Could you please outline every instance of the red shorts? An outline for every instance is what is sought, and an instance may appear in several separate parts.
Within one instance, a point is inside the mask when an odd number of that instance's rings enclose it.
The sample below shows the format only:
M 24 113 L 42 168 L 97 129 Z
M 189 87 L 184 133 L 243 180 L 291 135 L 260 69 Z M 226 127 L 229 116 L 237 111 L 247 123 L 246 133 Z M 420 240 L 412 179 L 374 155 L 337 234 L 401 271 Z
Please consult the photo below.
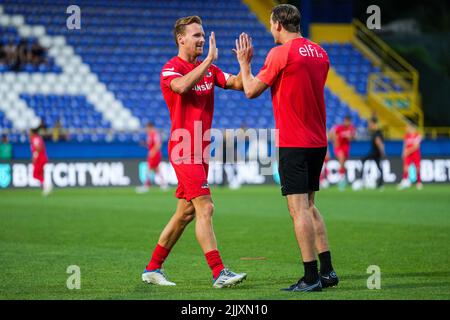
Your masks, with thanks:
M 158 168 L 159 165 L 162 159 L 162 155 L 161 153 L 157 153 L 156 155 L 152 157 L 148 157 L 147 160 L 148 165 L 149 169 L 153 170 L 157 168 Z
M 409 167 L 411 163 L 415 164 L 416 167 L 420 168 L 420 166 L 421 156 L 417 154 L 412 154 L 408 156 L 404 159 L 404 162 L 405 166 Z
M 40 159 L 38 158 L 33 164 L 33 176 L 34 178 L 42 183 L 43 183 L 44 179 L 44 169 L 46 162 L 47 164 L 47 159 Z
M 345 146 L 341 146 L 343 147 L 335 148 L 334 151 L 336 157 L 337 157 L 341 154 L 343 155 L 345 159 L 349 159 L 349 154 L 350 148 Z
M 210 189 L 207 181 L 209 165 L 205 163 L 199 164 L 174 164 L 172 161 L 172 165 L 175 171 L 178 181 L 178 187 L 176 191 L 176 197 L 180 199 L 185 199 L 186 201 L 190 201 L 195 198 L 204 195 L 210 195 Z

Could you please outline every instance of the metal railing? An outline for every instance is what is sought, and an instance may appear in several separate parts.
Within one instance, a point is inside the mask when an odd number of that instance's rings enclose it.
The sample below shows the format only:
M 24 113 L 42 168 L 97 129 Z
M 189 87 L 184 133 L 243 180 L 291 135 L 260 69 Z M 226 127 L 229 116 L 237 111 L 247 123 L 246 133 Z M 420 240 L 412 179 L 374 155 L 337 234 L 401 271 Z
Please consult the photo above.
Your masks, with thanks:
M 371 107 L 387 112 L 397 113 L 402 116 L 407 118 L 417 124 L 419 128 L 423 128 L 423 112 L 421 108 L 421 99 L 419 91 L 419 75 L 416 69 L 410 65 L 407 61 L 398 54 L 360 21 L 355 19 L 353 22 L 355 33 L 355 38 L 354 42 L 357 47 L 364 47 L 370 51 L 370 58 L 374 64 L 380 68 L 380 73 L 370 73 L 368 81 L 368 99 L 369 103 L 382 104 L 387 108 L 385 109 L 372 105 Z

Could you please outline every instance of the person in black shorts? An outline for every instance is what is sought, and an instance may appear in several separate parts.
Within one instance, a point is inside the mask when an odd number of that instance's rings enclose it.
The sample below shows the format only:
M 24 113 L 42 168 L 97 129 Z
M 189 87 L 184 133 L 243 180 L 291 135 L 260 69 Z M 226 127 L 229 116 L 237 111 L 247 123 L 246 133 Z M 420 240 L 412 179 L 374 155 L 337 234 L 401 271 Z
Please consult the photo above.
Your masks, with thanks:
M 250 37 L 244 32 L 236 42 L 236 53 L 240 66 L 244 89 L 247 98 L 254 98 L 270 87 L 276 127 L 279 133 L 276 145 L 279 149 L 279 169 L 282 195 L 286 197 L 288 209 L 293 221 L 295 234 L 300 251 L 305 274 L 295 283 L 283 290 L 293 292 L 303 292 L 320 291 L 324 288 L 338 285 L 339 281 L 331 262 L 331 255 L 324 221 L 315 203 L 315 194 L 319 189 L 320 175 L 328 144 L 326 132 L 326 110 L 324 98 L 324 88 L 330 64 L 327 54 L 320 46 L 302 36 L 300 32 L 300 13 L 295 6 L 283 4 L 275 7 L 272 11 L 270 19 L 271 31 L 275 43 L 280 45 L 271 49 L 260 72 L 254 77 L 251 71 L 251 61 L 253 54 L 253 48 Z M 320 261 L 320 272 L 319 274 L 317 256 Z
M 369 122 L 369 129 L 371 133 L 371 147 L 370 151 L 368 155 L 362 159 L 363 167 L 364 168 L 364 163 L 369 160 L 373 160 L 376 163 L 379 173 L 376 184 L 377 188 L 382 188 L 384 183 L 383 178 L 383 171 L 381 161 L 385 156 L 384 139 L 382 132 L 378 126 L 378 121 L 376 117 L 372 117 Z M 363 181 L 364 179 L 364 169 L 360 175 Z
M 315 148 L 285 148 L 281 147 L 279 150 L 279 170 L 281 185 L 281 191 L 283 196 L 286 196 L 290 194 L 305 193 L 312 191 L 319 191 L 320 176 L 323 164 L 327 151 L 327 147 Z

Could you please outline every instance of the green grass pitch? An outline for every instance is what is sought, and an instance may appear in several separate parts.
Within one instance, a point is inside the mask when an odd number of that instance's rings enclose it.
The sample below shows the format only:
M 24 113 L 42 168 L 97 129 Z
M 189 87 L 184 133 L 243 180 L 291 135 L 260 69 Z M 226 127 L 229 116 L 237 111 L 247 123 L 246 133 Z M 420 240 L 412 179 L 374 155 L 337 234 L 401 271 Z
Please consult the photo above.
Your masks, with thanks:
M 154 190 L 144 195 L 136 195 L 133 188 L 83 189 L 57 189 L 49 198 L 43 198 L 38 190 L 5 190 L 0 193 L 0 299 L 259 299 L 450 299 L 450 185 L 426 185 L 423 191 L 413 189 L 397 192 L 392 185 L 383 191 L 340 192 L 336 189 L 323 190 L 317 196 L 317 204 L 326 220 L 335 268 L 342 281 L 338 287 L 311 294 L 286 293 L 279 290 L 297 280 L 303 271 L 290 217 L 277 186 L 245 187 L 239 190 L 213 188 L 212 192 L 216 207 L 214 225 L 220 251 L 226 265 L 236 272 L 248 272 L 248 279 L 236 288 L 216 289 L 211 288 L 211 274 L 195 237 L 193 223 L 189 226 L 165 263 L 165 272 L 178 286 L 168 288 L 147 285 L 141 282 L 140 275 L 146 264 L 162 229 L 174 210 L 176 201 L 172 190 L 165 192 Z M 68 290 L 66 268 L 71 265 L 78 265 L 81 271 L 81 290 Z M 375 264 L 381 268 L 381 290 L 367 289 L 367 267 Z M 246 257 L 265 257 L 265 260 L 242 260 Z

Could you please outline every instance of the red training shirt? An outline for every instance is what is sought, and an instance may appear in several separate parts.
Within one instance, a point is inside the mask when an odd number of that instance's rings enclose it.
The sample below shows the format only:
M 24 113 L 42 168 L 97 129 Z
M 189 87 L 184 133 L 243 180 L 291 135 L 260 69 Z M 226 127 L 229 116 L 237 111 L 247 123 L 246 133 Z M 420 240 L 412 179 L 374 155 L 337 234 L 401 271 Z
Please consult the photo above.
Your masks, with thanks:
M 420 145 L 422 137 L 421 136 L 418 132 L 414 132 L 416 133 L 407 133 L 404 138 L 404 142 L 407 149 L 412 148 L 415 144 L 419 144 L 419 148 L 408 156 L 419 156 L 419 158 L 421 154 L 420 151 Z
M 326 112 L 324 98 L 324 88 L 330 63 L 326 52 L 320 46 L 305 38 L 296 38 L 280 46 L 272 48 L 268 54 L 263 67 L 256 77 L 261 81 L 271 87 L 273 108 L 276 127 L 279 131 L 279 138 L 278 147 L 295 147 L 314 148 L 327 146 L 326 127 Z
M 44 141 L 42 137 L 38 135 L 32 135 L 30 138 L 31 151 L 33 155 L 37 151 L 38 155 L 35 160 L 35 161 L 40 162 L 46 162 L 48 159 L 46 152 L 46 149 Z M 41 149 L 39 152 L 37 150 L 41 145 Z
M 156 130 L 152 130 L 152 131 L 147 133 L 147 143 L 149 155 L 151 150 L 156 144 L 160 144 L 161 142 L 161 138 L 159 132 Z M 161 154 L 161 150 L 159 150 L 159 154 L 160 152 Z M 157 154 L 154 155 L 157 155 L 158 153 Z
M 341 124 L 340 125 L 336 125 L 333 130 L 335 134 L 337 142 L 337 148 L 348 148 L 350 147 L 351 139 L 355 134 L 355 129 L 353 125 L 345 126 L 347 125 Z
M 201 122 L 201 138 L 197 134 L 196 139 L 202 140 L 204 133 L 211 128 L 214 106 L 214 86 L 225 88 L 226 83 L 230 75 L 224 72 L 212 63 L 205 75 L 189 92 L 182 95 L 176 93 L 171 89 L 170 84 L 173 79 L 186 75 L 201 63 L 201 60 L 194 64 L 187 62 L 177 56 L 171 59 L 163 66 L 160 77 L 160 83 L 163 96 L 170 113 L 171 123 L 171 137 L 169 141 L 169 158 L 172 159 L 172 150 L 180 140 L 174 132 L 178 129 L 185 129 L 189 132 L 191 141 L 191 150 L 190 154 L 180 154 L 181 158 L 189 157 L 193 158 L 195 150 L 197 152 L 201 144 L 201 151 L 203 152 L 204 148 L 209 145 L 210 137 L 206 137 L 206 139 L 194 149 L 194 122 Z

